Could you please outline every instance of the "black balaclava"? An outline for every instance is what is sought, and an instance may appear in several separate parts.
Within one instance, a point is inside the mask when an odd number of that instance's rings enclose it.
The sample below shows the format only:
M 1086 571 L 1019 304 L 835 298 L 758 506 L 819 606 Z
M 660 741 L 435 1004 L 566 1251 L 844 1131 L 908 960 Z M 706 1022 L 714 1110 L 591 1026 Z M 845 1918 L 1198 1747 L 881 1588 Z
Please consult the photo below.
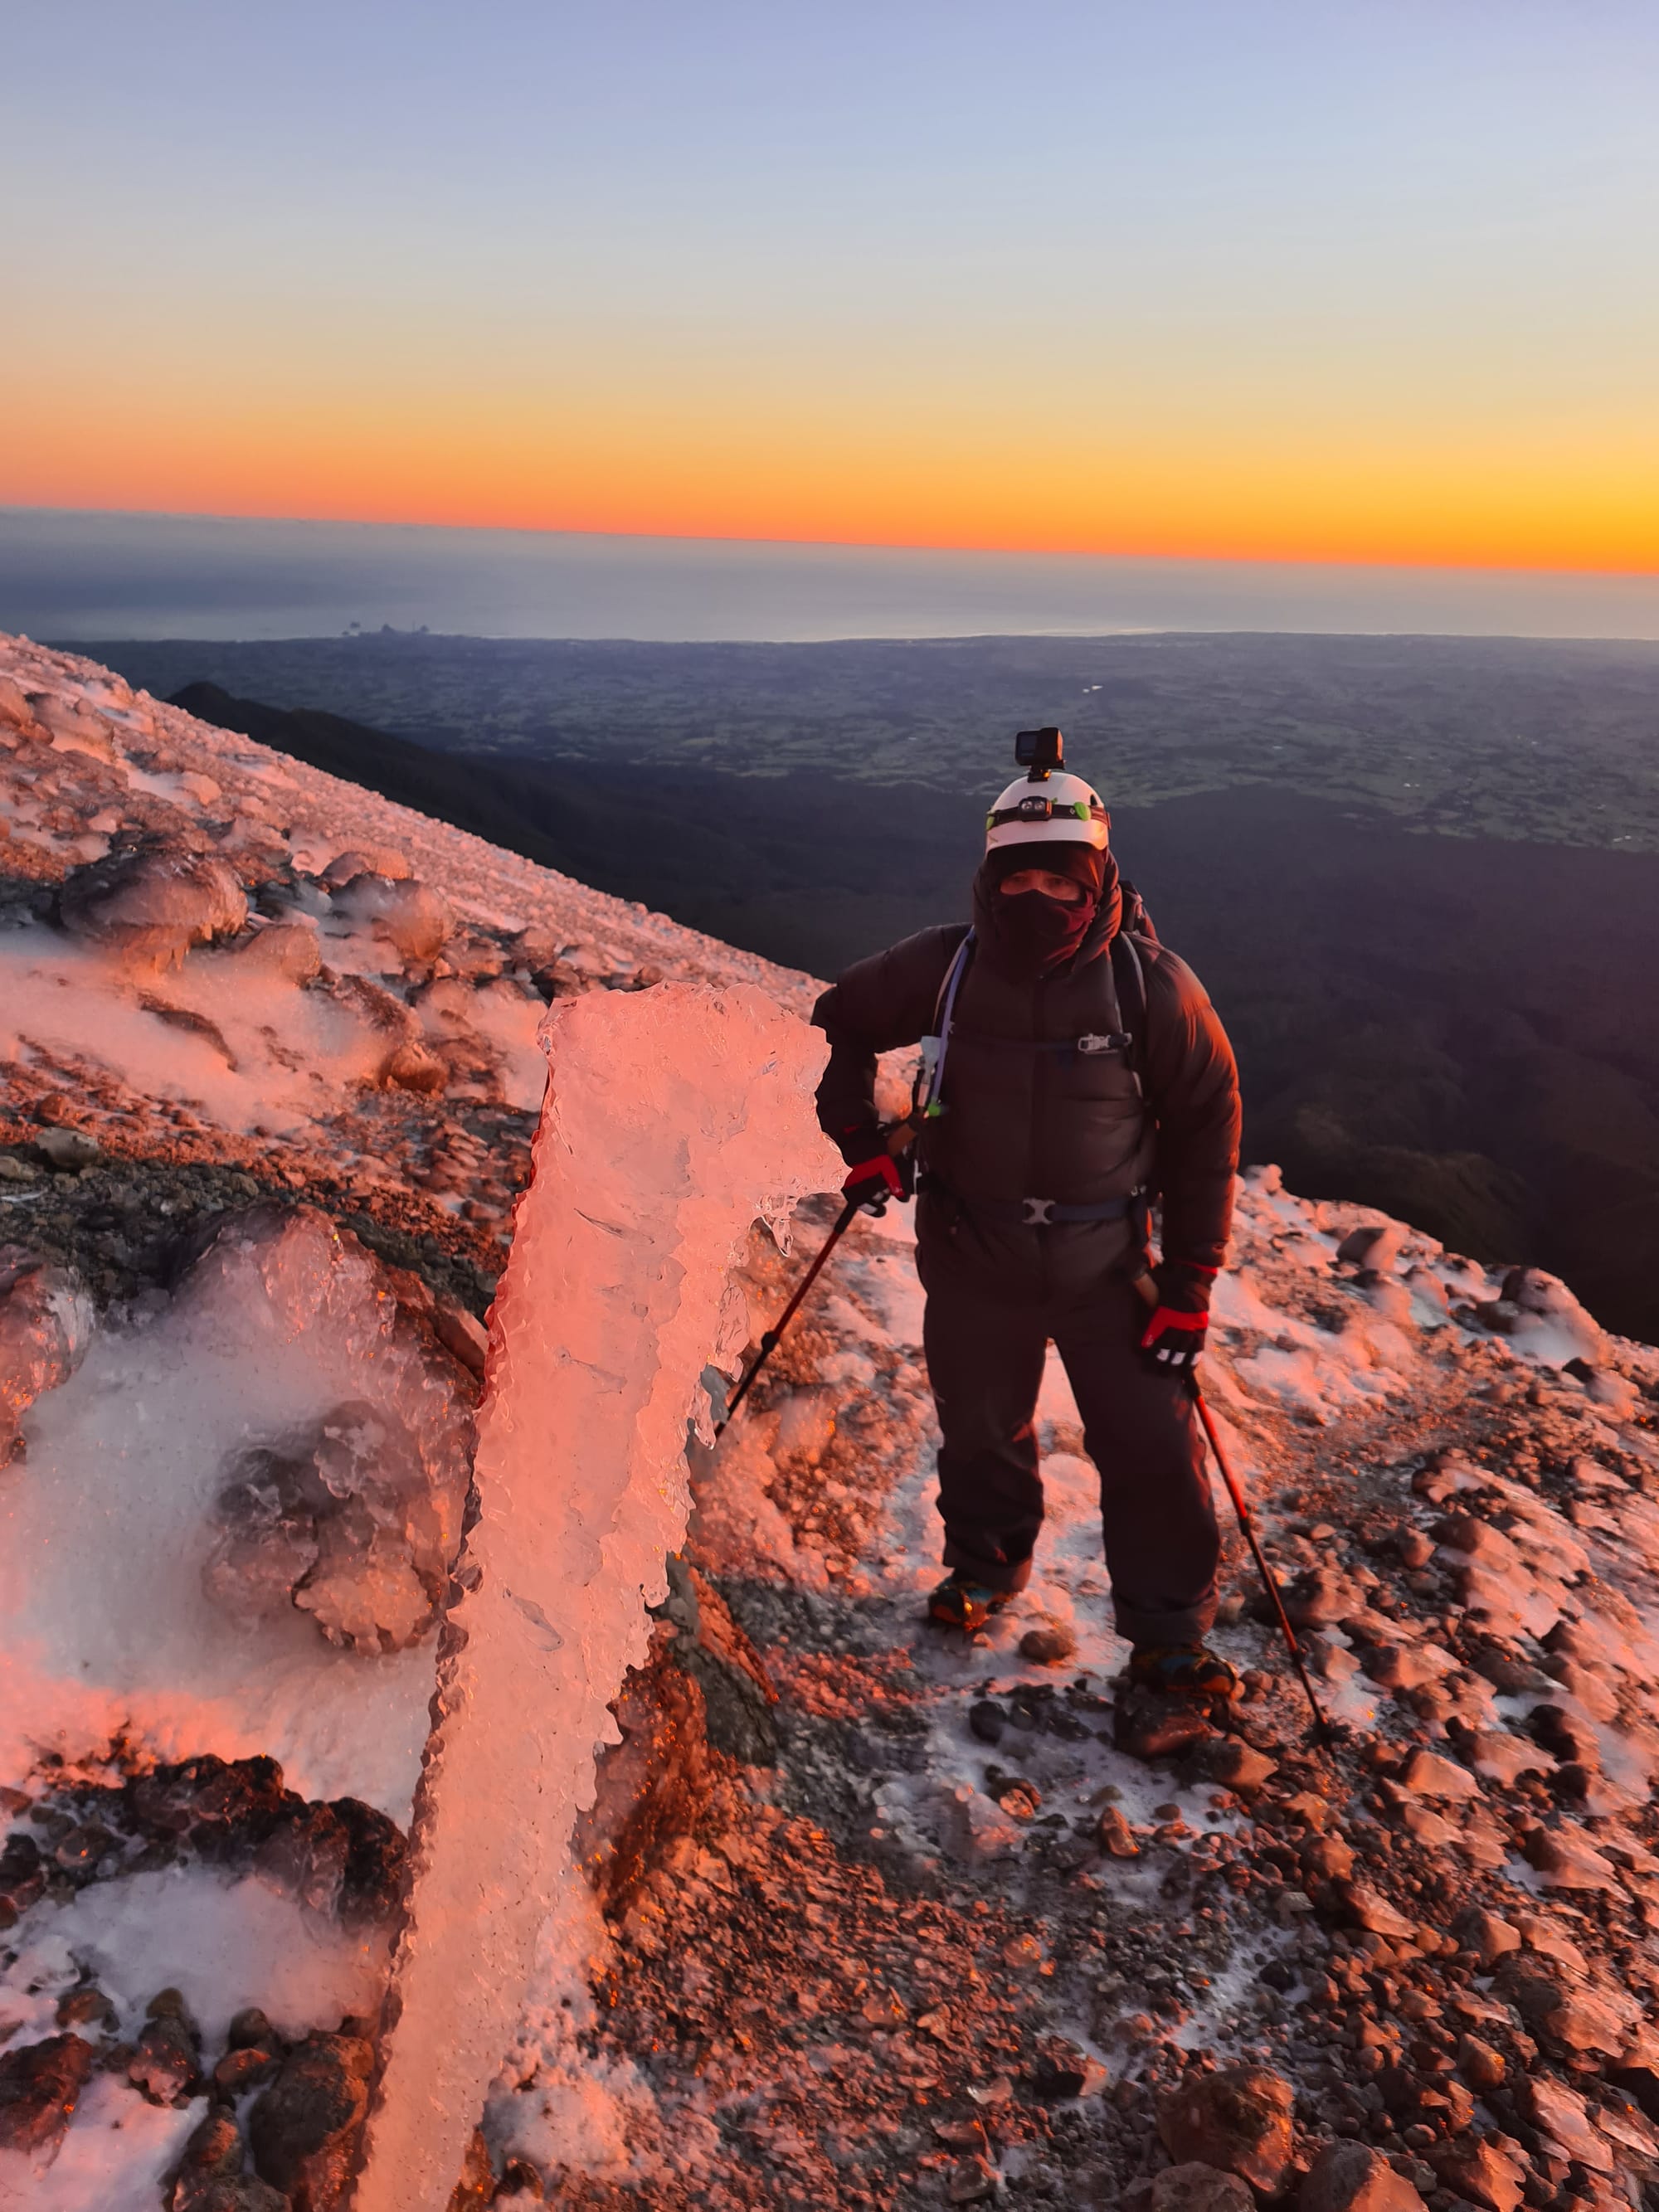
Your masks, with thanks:
M 1108 905 L 1115 917 L 1119 903 L 1116 866 L 1109 853 L 1077 839 L 1027 842 L 995 848 L 987 854 L 974 880 L 973 906 L 976 939 L 995 966 L 1018 980 L 1035 981 L 1060 970 L 1075 957 Z M 1006 877 L 1034 867 L 1069 877 L 1083 886 L 1084 898 L 1067 903 L 1036 890 L 1006 895 L 1000 887 Z

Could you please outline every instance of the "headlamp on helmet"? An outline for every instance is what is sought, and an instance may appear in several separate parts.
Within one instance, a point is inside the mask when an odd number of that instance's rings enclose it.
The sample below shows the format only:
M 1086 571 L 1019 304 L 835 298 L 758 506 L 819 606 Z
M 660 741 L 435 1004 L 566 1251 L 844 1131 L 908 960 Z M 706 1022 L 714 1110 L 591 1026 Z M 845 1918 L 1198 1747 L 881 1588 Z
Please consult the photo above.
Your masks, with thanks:
M 1016 759 L 1029 770 L 1027 777 L 1007 787 L 987 817 L 987 852 L 1011 845 L 1081 842 L 1102 851 L 1108 847 L 1110 819 L 1099 794 L 1080 778 L 1062 769 L 1063 738 L 1057 728 L 1018 732 L 1016 741 Z

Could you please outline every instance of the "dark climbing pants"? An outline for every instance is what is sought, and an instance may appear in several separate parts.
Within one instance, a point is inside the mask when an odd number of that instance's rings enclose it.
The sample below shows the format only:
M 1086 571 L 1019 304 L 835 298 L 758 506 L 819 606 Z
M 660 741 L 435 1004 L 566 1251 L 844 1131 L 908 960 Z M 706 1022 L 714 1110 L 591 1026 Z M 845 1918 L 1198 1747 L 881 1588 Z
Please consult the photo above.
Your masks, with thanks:
M 946 1565 L 1000 1591 L 1024 1588 L 1044 1512 L 1034 1418 L 1049 1341 L 1057 1346 L 1081 1414 L 1086 1449 L 1100 1475 L 1104 1547 L 1119 1632 L 1134 1643 L 1174 1644 L 1202 1638 L 1214 1620 L 1219 1540 L 1196 1412 L 1182 1382 L 1144 1365 L 1136 1347 L 1146 1315 L 1131 1282 L 1109 1276 L 1083 1298 L 1054 1304 L 1005 1303 L 961 1280 L 950 1264 L 926 1266 L 925 1353 L 942 1435 L 938 1466 Z

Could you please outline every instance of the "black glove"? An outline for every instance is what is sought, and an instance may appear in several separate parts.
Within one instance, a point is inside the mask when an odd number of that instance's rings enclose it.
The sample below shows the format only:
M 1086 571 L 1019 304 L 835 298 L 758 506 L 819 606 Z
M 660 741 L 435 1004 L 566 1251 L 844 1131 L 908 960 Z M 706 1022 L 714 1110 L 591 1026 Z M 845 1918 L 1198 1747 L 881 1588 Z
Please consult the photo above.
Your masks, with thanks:
M 1148 1364 L 1160 1371 L 1189 1374 L 1206 1344 L 1208 1312 L 1216 1271 L 1188 1262 L 1165 1260 L 1149 1271 L 1157 1291 L 1157 1300 L 1139 1340 L 1141 1352 Z

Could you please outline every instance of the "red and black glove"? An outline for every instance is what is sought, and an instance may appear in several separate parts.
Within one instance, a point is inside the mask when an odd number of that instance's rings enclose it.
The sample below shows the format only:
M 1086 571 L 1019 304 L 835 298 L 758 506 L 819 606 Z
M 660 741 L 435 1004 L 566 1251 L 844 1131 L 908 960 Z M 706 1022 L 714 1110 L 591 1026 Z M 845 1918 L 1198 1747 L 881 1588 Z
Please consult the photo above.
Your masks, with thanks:
M 850 1168 L 842 1187 L 845 1195 L 878 1217 L 890 1200 L 908 1201 L 914 1191 L 914 1162 L 908 1149 L 896 1157 L 886 1151 L 884 1133 L 878 1127 L 847 1132 L 836 1139 Z
M 1140 1337 L 1140 1350 L 1148 1364 L 1161 1371 L 1189 1374 L 1206 1346 L 1209 1308 L 1216 1270 L 1182 1261 L 1165 1260 L 1149 1271 L 1158 1292 L 1157 1304 Z

